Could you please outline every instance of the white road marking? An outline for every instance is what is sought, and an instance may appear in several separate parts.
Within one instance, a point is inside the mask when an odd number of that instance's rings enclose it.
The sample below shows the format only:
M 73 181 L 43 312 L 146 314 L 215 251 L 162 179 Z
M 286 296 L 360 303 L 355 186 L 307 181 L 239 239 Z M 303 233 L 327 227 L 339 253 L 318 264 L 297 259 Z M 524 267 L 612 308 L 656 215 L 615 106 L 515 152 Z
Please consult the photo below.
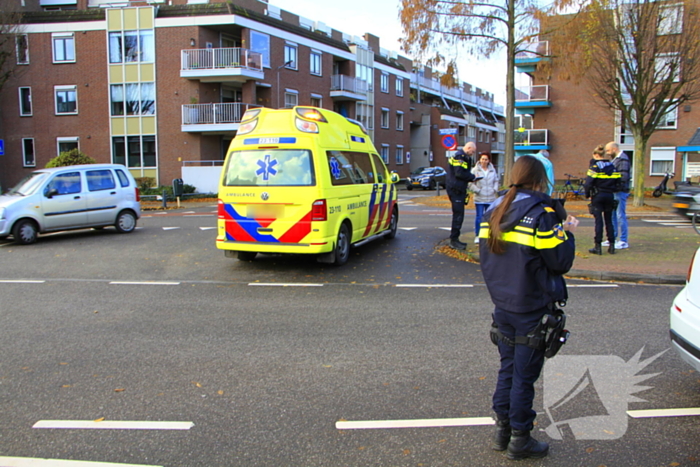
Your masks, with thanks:
M 451 228 L 449 227 L 437 227 L 437 228 L 442 230 L 451 231 Z
M 138 464 L 132 464 L 110 463 L 86 461 L 81 461 L 54 459 L 26 458 L 16 457 L 0 457 L 0 466 L 5 467 L 159 467 L 161 466 Z
M 192 422 L 153 421 L 117 421 L 107 420 L 103 421 L 83 420 L 42 420 L 35 423 L 32 428 L 39 429 L 108 429 L 131 430 L 188 430 L 195 424 Z
M 312 283 L 249 283 L 248 286 L 267 286 L 288 287 L 322 287 L 324 284 Z
M 396 284 L 396 288 L 419 288 L 423 287 L 440 288 L 471 288 L 474 286 L 471 284 Z
M 400 230 L 404 230 L 409 231 L 415 230 L 418 228 L 416 227 L 399 227 Z
M 111 281 L 113 282 L 109 282 L 109 285 L 180 285 L 180 282 L 151 282 L 147 281 L 141 282 L 116 281 Z
M 165 231 L 173 230 L 177 230 L 181 228 L 179 227 L 163 227 L 162 229 Z
M 159 215 L 163 215 L 168 213 L 166 212 L 155 212 L 154 214 Z
M 215 229 L 218 227 L 199 227 L 200 230 L 210 230 Z
M 193 214 L 196 212 L 194 211 L 186 211 L 188 212 L 183 212 L 183 214 Z
M 628 410 L 627 413 L 630 417 L 635 418 L 669 417 L 690 416 L 700 416 L 700 408 L 678 408 L 676 409 L 661 409 L 639 410 Z
M 425 419 L 407 420 L 367 421 L 340 421 L 336 422 L 336 428 L 340 430 L 359 429 L 379 429 L 402 428 L 448 427 L 467 426 L 478 426 L 495 425 L 494 419 L 490 417 L 472 417 L 470 418 Z
M 31 284 L 35 284 L 44 283 L 47 281 L 41 280 L 0 280 L 0 283 L 16 283 Z
M 616 288 L 620 286 L 616 284 L 568 284 L 567 282 L 567 288 L 577 287 L 578 288 Z
M 444 213 L 436 214 L 431 213 L 427 215 L 432 216 L 450 216 L 452 215 L 448 213 Z

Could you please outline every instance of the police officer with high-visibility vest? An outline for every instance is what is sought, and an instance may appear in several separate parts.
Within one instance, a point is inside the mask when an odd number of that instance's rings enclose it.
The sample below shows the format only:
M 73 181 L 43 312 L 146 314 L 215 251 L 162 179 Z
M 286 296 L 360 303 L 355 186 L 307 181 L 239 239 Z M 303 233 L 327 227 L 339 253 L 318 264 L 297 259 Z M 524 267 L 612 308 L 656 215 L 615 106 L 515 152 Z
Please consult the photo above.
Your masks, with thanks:
M 493 450 L 504 451 L 510 459 L 537 458 L 546 457 L 549 446 L 532 438 L 530 434 L 537 413 L 533 409 L 534 385 L 540 374 L 545 357 L 553 356 L 569 335 L 564 328 L 565 316 L 559 308 L 563 306 L 568 296 L 563 274 L 569 271 L 574 261 L 575 245 L 573 232 L 578 224 L 578 219 L 567 215 L 562 205 L 547 195 L 548 179 L 543 163 L 531 156 L 521 156 L 512 166 L 510 188 L 494 202 L 485 213 L 479 234 L 481 267 L 484 279 L 494 306 L 491 340 L 498 346 L 500 357 L 500 368 L 492 402 L 496 418 L 496 431 L 492 446 Z
M 589 209 L 595 220 L 594 248 L 589 249 L 589 253 L 601 255 L 603 251 L 601 247 L 604 221 L 608 244 L 608 253 L 615 254 L 615 234 L 613 222 L 613 214 L 616 208 L 615 193 L 620 191 L 622 177 L 612 162 L 607 159 L 604 146 L 600 145 L 594 149 L 593 155 L 584 185 L 585 194 L 586 198 L 591 198 Z
M 452 222 L 450 236 L 450 245 L 453 249 L 462 250 L 466 250 L 466 243 L 461 242 L 459 239 L 464 218 L 466 197 L 469 183 L 475 180 L 475 177 L 471 170 L 473 166 L 472 158 L 476 152 L 476 145 L 472 141 L 465 144 L 462 150 L 458 150 L 453 157 L 448 158 L 448 167 L 446 179 L 447 192 L 452 206 Z

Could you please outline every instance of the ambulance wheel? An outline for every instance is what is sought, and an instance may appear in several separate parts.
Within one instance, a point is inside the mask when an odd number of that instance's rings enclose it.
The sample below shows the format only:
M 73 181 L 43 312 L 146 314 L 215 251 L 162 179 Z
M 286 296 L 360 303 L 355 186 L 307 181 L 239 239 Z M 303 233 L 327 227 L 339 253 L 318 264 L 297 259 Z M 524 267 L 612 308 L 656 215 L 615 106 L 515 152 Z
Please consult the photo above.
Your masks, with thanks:
M 256 258 L 257 252 L 239 251 L 237 255 L 239 261 L 245 261 L 249 262 L 252 261 Z
M 335 253 L 335 260 L 334 264 L 337 266 L 341 266 L 347 263 L 349 258 L 350 246 L 350 242 L 351 240 L 348 227 L 346 223 L 343 223 L 340 227 L 336 242 Z
M 398 222 L 398 216 L 399 218 L 398 210 L 395 206 L 392 212 L 390 223 L 390 227 L 389 231 L 385 234 L 385 238 L 387 239 L 391 239 L 395 238 L 397 232 Z

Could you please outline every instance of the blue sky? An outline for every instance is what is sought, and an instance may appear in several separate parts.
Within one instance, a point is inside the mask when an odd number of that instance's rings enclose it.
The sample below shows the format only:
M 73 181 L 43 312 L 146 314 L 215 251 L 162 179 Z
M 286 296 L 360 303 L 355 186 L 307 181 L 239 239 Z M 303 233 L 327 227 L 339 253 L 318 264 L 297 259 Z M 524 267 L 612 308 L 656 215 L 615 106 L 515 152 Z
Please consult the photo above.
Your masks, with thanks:
M 379 37 L 381 47 L 396 51 L 400 54 L 406 56 L 400 49 L 398 41 L 402 34 L 401 26 L 398 18 L 399 0 L 352 0 L 348 2 L 337 2 L 326 0 L 269 0 L 270 4 L 312 20 L 321 21 L 330 27 L 351 35 L 361 36 L 368 32 Z M 462 53 L 458 60 L 460 71 L 460 79 L 495 94 L 497 103 L 505 106 L 505 79 L 506 71 L 505 60 L 479 60 Z

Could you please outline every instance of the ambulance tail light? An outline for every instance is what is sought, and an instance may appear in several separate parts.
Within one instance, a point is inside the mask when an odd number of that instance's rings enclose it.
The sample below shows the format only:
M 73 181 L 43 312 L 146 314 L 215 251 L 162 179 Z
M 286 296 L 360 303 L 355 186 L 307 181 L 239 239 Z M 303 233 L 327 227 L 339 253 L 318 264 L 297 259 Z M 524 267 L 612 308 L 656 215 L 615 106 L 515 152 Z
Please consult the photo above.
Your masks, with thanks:
M 303 120 L 297 117 L 295 120 L 296 128 L 300 131 L 307 133 L 319 133 L 319 128 L 317 123 Z
M 220 199 L 218 200 L 217 213 L 217 217 L 220 219 L 224 219 L 225 217 L 225 213 L 224 204 L 222 200 Z
M 136 202 L 140 202 L 140 191 L 138 187 L 135 187 L 135 196 Z
M 325 199 L 317 200 L 313 202 L 312 206 L 312 210 L 311 221 L 327 221 L 327 204 Z

